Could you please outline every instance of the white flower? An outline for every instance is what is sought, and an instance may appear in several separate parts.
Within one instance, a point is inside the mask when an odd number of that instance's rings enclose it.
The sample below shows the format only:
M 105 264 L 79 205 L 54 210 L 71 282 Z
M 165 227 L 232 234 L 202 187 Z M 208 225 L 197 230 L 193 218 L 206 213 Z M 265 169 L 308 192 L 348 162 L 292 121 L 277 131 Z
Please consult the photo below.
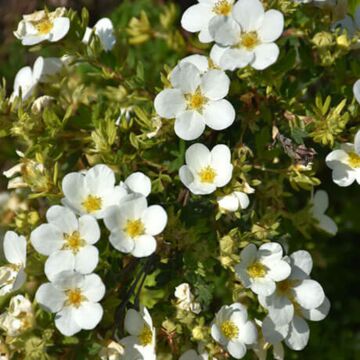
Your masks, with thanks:
M 130 335 L 119 341 L 125 348 L 125 354 L 124 359 L 133 360 L 143 359 L 148 360 L 156 359 L 155 351 L 156 341 L 155 329 L 153 325 L 152 319 L 146 307 L 141 306 L 139 311 L 132 309 L 128 310 L 125 317 L 124 328 Z
M 325 212 L 328 208 L 329 204 L 329 198 L 327 193 L 323 190 L 317 190 L 312 201 L 313 206 L 312 209 L 313 218 L 315 218 L 318 222 L 317 227 L 332 235 L 336 234 L 338 230 L 336 223 L 327 215 L 326 216 Z
M 182 283 L 184 284 L 181 284 L 175 288 L 175 296 L 178 300 L 177 302 L 177 306 L 181 309 L 186 311 L 190 311 L 198 315 L 201 311 L 201 305 L 197 302 L 194 301 L 194 296 L 191 292 L 190 287 L 190 285 L 186 283 Z
M 96 23 L 93 28 L 94 29 L 87 27 L 84 36 L 82 40 L 83 43 L 88 44 L 93 31 L 99 39 L 102 46 L 105 51 L 111 51 L 113 47 L 114 47 L 116 43 L 116 39 L 114 35 L 114 30 L 112 22 L 109 18 L 103 18 L 99 20 Z
M 18 236 L 15 232 L 11 231 L 6 231 L 3 243 L 3 248 L 5 257 L 9 264 L 0 267 L 0 296 L 2 296 L 16 290 L 20 289 L 25 282 L 26 278 L 26 275 L 24 270 L 26 265 L 26 240 L 24 236 Z
M 156 205 L 149 206 L 145 197 L 141 196 L 124 202 L 120 205 L 110 207 L 106 212 L 104 219 L 104 223 L 111 233 L 109 239 L 111 244 L 118 250 L 125 253 L 130 253 L 136 257 L 145 257 L 150 255 L 156 251 L 157 243 L 154 237 L 163 231 L 167 223 L 167 215 L 163 207 Z
M 0 315 L 0 327 L 4 329 L 8 336 L 17 336 L 32 327 L 34 318 L 34 315 L 31 302 L 26 298 L 22 295 L 18 295 L 11 298 L 8 310 Z
M 254 244 L 250 244 L 243 249 L 240 255 L 240 263 L 235 266 L 235 273 L 241 281 L 245 288 L 249 288 L 256 294 L 265 296 L 270 295 L 276 290 L 276 282 L 279 282 L 285 279 L 290 275 L 291 269 L 288 263 L 282 259 L 283 257 L 283 251 L 281 245 L 277 243 L 272 242 L 261 245 L 258 250 Z
M 257 337 L 257 330 L 255 324 L 251 321 L 248 320 L 248 316 L 246 308 L 241 303 L 235 303 L 229 306 L 222 306 L 218 313 L 216 315 L 211 327 L 211 334 L 214 340 L 221 344 L 230 354 L 234 358 L 239 359 L 245 356 L 247 350 L 246 346 L 255 344 Z
M 284 19 L 281 12 L 272 9 L 265 12 L 262 3 L 258 0 L 240 0 L 233 6 L 233 18 L 219 17 L 216 21 L 216 30 L 214 34 L 215 43 L 212 57 L 223 69 L 234 70 L 249 65 L 258 70 L 262 70 L 275 63 L 279 55 L 279 48 L 274 42 L 281 36 L 284 26 Z
M 326 163 L 329 168 L 332 169 L 332 178 L 335 183 L 340 186 L 343 187 L 349 186 L 356 180 L 359 185 L 360 183 L 360 129 L 356 134 L 354 140 L 354 144 L 348 143 L 341 145 L 340 149 L 334 150 L 326 156 Z
M 88 330 L 94 329 L 100 321 L 103 315 L 103 311 L 102 306 L 98 303 L 103 297 L 105 293 L 105 287 L 99 276 L 95 274 L 83 275 L 73 271 L 65 271 L 57 275 L 53 282 L 42 284 L 37 291 L 35 296 L 38 303 L 48 311 L 56 313 L 55 320 L 55 325 L 60 332 L 66 336 L 71 336 L 79 332 L 81 329 Z
M 112 341 L 105 347 L 103 347 L 99 353 L 100 360 L 119 360 L 123 359 L 122 355 L 124 354 L 124 349 L 121 345 L 114 341 Z
M 203 144 L 198 143 L 190 146 L 186 151 L 185 155 L 186 165 L 184 165 L 180 168 L 179 173 L 180 179 L 187 188 L 194 194 L 209 194 L 215 191 L 219 187 L 223 187 L 230 181 L 232 176 L 233 166 L 231 163 L 231 156 L 230 149 L 225 145 L 216 145 L 211 151 Z
M 57 8 L 54 12 L 49 12 L 45 10 L 37 11 L 31 14 L 23 15 L 23 18 L 18 25 L 17 29 L 14 33 L 15 37 L 21 40 L 23 45 L 34 45 L 46 40 L 52 42 L 56 42 L 65 37 L 69 30 L 70 26 L 70 22 L 69 18 L 64 16 L 66 11 L 65 8 Z
M 235 191 L 230 194 L 222 197 L 219 197 L 217 200 L 220 210 L 228 211 L 231 212 L 235 212 L 239 210 L 240 209 L 246 209 L 249 205 L 250 202 L 247 194 L 243 192 L 237 191 Z
M 232 12 L 233 6 L 235 0 L 198 0 L 199 3 L 192 6 L 187 9 L 184 13 L 181 20 L 181 24 L 184 29 L 190 32 L 199 32 L 199 40 L 204 43 L 208 43 L 213 41 L 213 29 L 216 25 L 216 22 L 214 25 L 214 20 L 219 17 L 230 17 Z
M 203 74 L 196 66 L 189 62 L 185 62 L 177 65 L 172 72 L 170 78 L 172 88 L 166 89 L 160 92 L 156 97 L 154 103 L 155 109 L 158 115 L 164 118 L 170 119 L 175 118 L 175 123 L 174 127 L 176 135 L 185 140 L 193 140 L 199 137 L 204 131 L 206 125 L 215 130 L 222 130 L 228 128 L 235 121 L 235 111 L 231 103 L 223 99 L 228 93 L 230 84 L 230 80 L 224 72 L 220 70 L 211 69 Z
M 76 212 L 80 214 L 89 214 L 99 219 L 104 218 L 105 210 L 112 205 L 118 204 L 123 197 L 127 195 L 125 190 L 119 186 L 115 186 L 115 176 L 112 170 L 105 165 L 100 164 L 95 166 L 86 172 L 74 172 L 66 175 L 62 182 L 62 188 L 65 196 L 62 200 L 63 204 L 69 207 Z
M 120 183 L 120 187 L 124 188 L 129 195 L 141 195 L 145 197 L 147 197 L 151 192 L 151 182 L 150 178 L 141 172 L 136 172 L 129 175 L 125 181 Z
M 34 248 L 43 255 L 49 256 L 45 264 L 45 273 L 51 282 L 59 272 L 67 270 L 74 270 L 82 274 L 89 274 L 97 267 L 99 255 L 98 250 L 94 245 L 100 238 L 100 229 L 96 219 L 89 215 L 84 215 L 77 219 L 75 215 L 70 209 L 57 205 L 49 208 L 46 214 L 48 224 L 43 224 L 36 228 L 31 234 L 30 240 Z
M 313 264 L 311 256 L 307 251 L 300 250 L 295 252 L 288 257 L 285 258 L 291 266 L 291 273 L 288 278 L 276 284 L 276 291 L 270 296 L 259 296 L 259 303 L 269 311 L 269 319 L 264 320 L 263 328 L 270 325 L 270 319 L 279 329 L 283 327 L 287 333 L 286 326 L 293 320 L 294 332 L 299 325 L 303 328 L 307 327 L 306 322 L 301 318 L 304 317 L 311 320 L 316 317 L 318 312 L 326 314 L 329 310 L 329 302 L 325 296 L 324 291 L 318 282 L 310 279 L 310 274 Z M 309 332 L 304 332 L 304 336 Z M 269 337 L 265 333 L 265 338 Z M 272 344 L 275 340 L 271 339 Z

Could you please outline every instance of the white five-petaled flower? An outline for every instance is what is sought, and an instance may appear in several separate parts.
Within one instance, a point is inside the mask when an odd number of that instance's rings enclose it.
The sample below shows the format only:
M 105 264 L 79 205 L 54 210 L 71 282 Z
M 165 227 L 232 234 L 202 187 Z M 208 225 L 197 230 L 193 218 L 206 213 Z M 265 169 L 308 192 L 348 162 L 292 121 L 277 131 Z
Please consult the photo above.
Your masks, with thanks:
M 186 311 L 190 311 L 198 315 L 201 311 L 201 307 L 200 303 L 194 301 L 194 296 L 191 292 L 190 286 L 188 283 L 184 283 L 182 284 L 181 284 L 175 288 L 175 294 L 174 294 L 177 299 L 177 306 L 181 309 Z
M 338 230 L 336 223 L 327 215 L 325 213 L 329 206 L 329 198 L 327 192 L 323 190 L 317 190 L 312 201 L 312 211 L 313 217 L 318 221 L 317 227 L 332 235 L 336 234 Z
M 186 151 L 185 155 L 186 165 L 184 165 L 180 168 L 179 173 L 180 179 L 187 188 L 194 194 L 209 194 L 215 191 L 219 187 L 223 187 L 230 181 L 232 176 L 233 166 L 231 163 L 231 156 L 230 149 L 225 145 L 221 144 L 214 147 L 211 151 L 203 144 L 198 143 L 190 146 Z
M 94 32 L 99 39 L 101 44 L 102 48 L 107 52 L 112 50 L 116 43 L 116 39 L 114 33 L 114 28 L 112 23 L 109 18 L 103 18 L 98 20 L 94 27 L 92 28 L 87 27 L 82 40 L 83 43 L 88 44 L 92 34 Z
M 150 315 L 146 307 L 141 306 L 139 311 L 132 309 L 128 310 L 125 317 L 124 328 L 130 335 L 120 340 L 120 342 L 125 348 L 124 359 L 129 360 L 138 360 L 142 359 L 147 360 L 155 360 L 156 358 L 155 351 L 156 341 L 156 332 Z
M 354 144 L 346 143 L 341 145 L 340 149 L 334 150 L 326 156 L 326 163 L 329 168 L 332 169 L 332 178 L 335 183 L 341 187 L 345 187 L 349 186 L 356 180 L 359 185 L 360 183 L 360 129 L 356 134 L 354 140 Z
M 254 322 L 248 320 L 248 316 L 246 308 L 241 303 L 235 303 L 229 306 L 222 306 L 218 313 L 216 315 L 211 327 L 211 334 L 214 340 L 221 344 L 234 358 L 239 359 L 245 356 L 247 350 L 246 346 L 255 344 L 257 337 L 257 330 Z
M 280 244 L 272 242 L 261 245 L 258 250 L 254 244 L 250 244 L 243 249 L 240 255 L 240 263 L 235 266 L 235 273 L 246 288 L 250 288 L 256 294 L 265 296 L 270 295 L 276 290 L 276 283 L 286 279 L 290 275 L 291 269 L 289 264 L 283 260 L 283 251 Z
M 22 295 L 17 295 L 12 297 L 9 304 L 8 310 L 0 315 L 0 327 L 5 330 L 7 335 L 12 337 L 17 336 L 32 327 L 34 318 L 34 315 L 31 302 L 26 298 Z
M 115 176 L 112 170 L 105 165 L 99 164 L 85 172 L 74 172 L 66 175 L 62 182 L 62 188 L 65 196 L 62 200 L 62 203 L 76 212 L 80 214 L 89 214 L 99 219 L 104 218 L 105 210 L 112 205 L 119 204 L 121 199 L 127 195 L 125 189 L 119 186 L 115 186 Z
M 187 9 L 184 13 L 181 20 L 181 24 L 184 29 L 190 32 L 199 32 L 199 40 L 204 43 L 208 43 L 213 41 L 213 33 L 216 28 L 216 23 L 215 21 L 217 17 L 230 17 L 232 12 L 233 6 L 235 0 L 198 0 L 199 3 L 192 6 Z
M 223 69 L 230 70 L 234 70 L 238 68 L 242 68 L 248 65 L 258 70 L 262 70 L 275 63 L 279 55 L 279 48 L 274 42 L 281 36 L 284 26 L 284 18 L 281 12 L 272 9 L 265 12 L 262 3 L 258 0 L 240 0 L 233 6 L 232 18 L 228 17 L 218 17 L 214 22 L 214 37 L 216 44 L 213 50 L 212 57 Z
M 14 33 L 15 37 L 21 40 L 23 45 L 34 45 L 46 40 L 52 42 L 56 42 L 65 37 L 69 30 L 70 26 L 70 19 L 65 16 L 66 10 L 65 8 L 57 8 L 55 11 L 51 12 L 44 10 L 37 11 L 31 14 L 23 15 L 23 18 L 18 25 L 17 29 Z
M 224 71 L 211 69 L 204 73 L 196 66 L 192 63 L 188 62 L 184 62 L 177 65 L 172 72 L 170 78 L 172 88 L 166 89 L 160 92 L 156 97 L 154 103 L 156 112 L 162 117 L 169 119 L 175 118 L 175 123 L 174 127 L 176 135 L 185 140 L 193 140 L 199 137 L 204 131 L 206 125 L 215 130 L 222 130 L 228 128 L 235 121 L 235 111 L 230 102 L 223 98 L 228 94 L 230 84 L 230 80 L 227 76 Z
M 220 210 L 224 211 L 235 212 L 239 210 L 240 209 L 246 209 L 249 205 L 250 202 L 247 194 L 243 192 L 237 191 L 235 191 L 230 194 L 218 198 L 217 200 Z
M 67 270 L 74 270 L 82 274 L 89 274 L 95 269 L 98 263 L 98 249 L 93 245 L 100 239 L 100 228 L 95 218 L 89 215 L 83 215 L 78 219 L 70 209 L 60 206 L 52 206 L 47 212 L 46 216 L 48 223 L 41 225 L 32 232 L 30 240 L 35 249 L 40 253 L 49 257 L 45 264 L 45 273 L 50 281 L 54 279 L 58 273 Z
M 271 296 L 258 296 L 259 300 L 262 306 L 266 308 L 269 312 L 268 316 L 264 319 L 262 328 L 265 339 L 269 342 L 274 344 L 284 340 L 289 347 L 295 350 L 301 350 L 306 346 L 309 336 L 309 327 L 304 319 L 315 321 L 320 321 L 326 317 L 330 308 L 330 302 L 326 297 L 320 284 L 309 277 L 313 265 L 311 255 L 306 251 L 298 251 L 285 258 L 291 266 L 291 274 L 287 279 L 277 284 L 276 290 Z
M 110 207 L 106 212 L 104 219 L 104 223 L 111 233 L 109 239 L 112 245 L 118 250 L 125 253 L 130 253 L 136 257 L 145 257 L 150 255 L 156 251 L 157 243 L 154 237 L 163 231 L 167 223 L 167 214 L 163 207 L 156 205 L 148 206 L 147 200 L 143 195 L 123 202 L 122 204 Z
M 105 293 L 105 287 L 100 277 L 95 274 L 83 275 L 73 271 L 65 271 L 58 274 L 53 282 L 42 284 L 36 292 L 36 301 L 49 312 L 56 313 L 55 320 L 55 324 L 58 330 L 65 336 L 71 336 L 79 332 L 81 329 L 88 330 L 94 329 L 100 321 L 103 315 L 103 311 L 102 306 L 98 303 L 103 297 Z
M 26 278 L 26 275 L 24 270 L 26 265 L 26 240 L 24 236 L 18 236 L 15 232 L 11 231 L 7 231 L 4 236 L 3 247 L 5 257 L 8 262 L 8 264 L 0 267 L 0 296 L 2 296 L 16 290 L 20 289 L 25 282 Z

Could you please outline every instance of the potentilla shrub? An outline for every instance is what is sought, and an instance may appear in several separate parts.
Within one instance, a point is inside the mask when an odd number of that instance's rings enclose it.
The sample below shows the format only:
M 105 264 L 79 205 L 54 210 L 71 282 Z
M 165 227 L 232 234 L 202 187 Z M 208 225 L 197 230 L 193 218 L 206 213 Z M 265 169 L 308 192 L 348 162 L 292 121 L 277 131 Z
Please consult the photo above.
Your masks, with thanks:
M 7 191 L 1 194 L 1 227 L 4 233 L 0 286 L 2 309 L 0 317 L 2 359 L 217 359 L 266 358 L 267 352 L 277 360 L 304 349 L 309 342 L 311 322 L 325 319 L 331 309 L 324 287 L 310 274 L 321 258 L 314 255 L 310 238 L 326 239 L 336 234 L 339 226 L 326 212 L 333 211 L 332 196 L 321 188 L 320 174 L 331 179 L 339 188 L 360 185 L 360 133 L 359 128 L 360 62 L 356 62 L 360 11 L 346 16 L 347 9 L 326 1 L 302 1 L 217 0 L 199 1 L 180 14 L 176 5 L 149 0 L 123 2 L 110 16 L 90 27 L 86 8 L 80 14 L 70 9 L 41 10 L 23 16 L 14 34 L 35 61 L 17 71 L 11 95 L 2 86 L 0 102 L 0 134 L 14 162 L 6 162 Z

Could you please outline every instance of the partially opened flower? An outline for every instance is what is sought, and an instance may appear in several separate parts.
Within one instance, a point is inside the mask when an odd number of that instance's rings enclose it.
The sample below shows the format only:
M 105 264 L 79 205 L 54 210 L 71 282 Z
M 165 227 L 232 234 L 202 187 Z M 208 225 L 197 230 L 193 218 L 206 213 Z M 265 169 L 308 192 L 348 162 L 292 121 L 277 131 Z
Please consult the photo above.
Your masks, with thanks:
M 37 11 L 31 14 L 23 15 L 23 18 L 18 25 L 17 29 L 14 33 L 15 37 L 21 40 L 22 44 L 28 46 L 37 44 L 44 41 L 56 42 L 65 37 L 69 30 L 70 26 L 70 19 L 65 16 L 66 10 L 65 8 L 57 8 L 55 11 L 51 12 L 44 10 Z
M 186 151 L 185 155 L 186 165 L 184 165 L 180 168 L 179 173 L 180 179 L 187 188 L 194 194 L 209 194 L 215 191 L 216 188 L 225 186 L 231 179 L 232 175 L 233 167 L 231 163 L 231 156 L 230 149 L 225 145 L 217 145 L 210 151 L 205 145 L 197 143 L 190 146 Z
M 181 20 L 181 24 L 184 29 L 190 32 L 199 32 L 199 40 L 204 43 L 208 43 L 214 40 L 211 34 L 215 25 L 213 24 L 216 17 L 230 17 L 232 13 L 233 5 L 235 0 L 198 0 L 198 4 L 196 4 L 188 8 L 184 13 Z
M 153 325 L 152 319 L 146 307 L 141 306 L 139 311 L 130 308 L 126 313 L 124 327 L 126 331 L 131 335 L 124 338 L 119 342 L 125 347 L 125 354 L 135 350 L 140 355 L 133 357 L 124 357 L 127 359 L 141 359 L 148 360 L 156 359 L 155 350 L 156 342 L 155 329 Z
M 38 252 L 49 257 L 45 264 L 45 272 L 49 280 L 52 281 L 58 273 L 67 270 L 75 270 L 80 273 L 85 274 L 91 273 L 98 264 L 98 251 L 94 244 L 100 239 L 100 228 L 95 218 L 89 215 L 83 215 L 78 219 L 70 209 L 60 206 L 51 206 L 46 215 L 48 223 L 40 225 L 31 234 L 31 243 Z
M 130 196 L 131 195 L 141 195 L 145 197 L 147 197 L 151 192 L 151 182 L 150 178 L 141 172 L 135 172 L 128 176 L 125 181 L 120 183 L 120 186 L 124 188 Z
M 167 223 L 167 214 L 163 207 L 156 205 L 149 206 L 145 197 L 141 196 L 124 202 L 119 205 L 110 207 L 107 211 L 104 218 L 105 225 L 111 232 L 109 239 L 112 245 L 118 250 L 125 253 L 130 253 L 136 257 L 145 257 L 150 255 L 155 252 L 157 245 L 156 239 L 154 237 L 163 231 Z
M 83 329 L 88 330 L 94 329 L 100 321 L 103 315 L 103 311 L 102 306 L 98 303 L 103 297 L 105 293 L 105 287 L 99 276 L 95 274 L 83 275 L 73 271 L 65 271 L 58 274 L 53 282 L 42 284 L 37 291 L 35 296 L 38 303 L 46 310 L 56 314 L 55 319 L 55 325 L 60 332 L 66 336 L 71 336 Z
M 80 214 L 89 214 L 99 219 L 104 217 L 105 211 L 108 207 L 119 203 L 122 198 L 127 195 L 126 191 L 122 188 L 118 186 L 115 186 L 115 176 L 112 170 L 105 165 L 99 164 L 85 172 L 74 172 L 66 175 L 62 182 L 62 188 L 65 196 L 62 200 L 63 204 Z
M 257 339 L 257 330 L 254 322 L 248 320 L 248 316 L 246 308 L 241 303 L 235 303 L 229 306 L 226 305 L 222 307 L 216 315 L 211 327 L 211 334 L 214 340 L 224 347 L 226 351 L 228 351 L 233 358 L 240 359 L 245 356 L 247 350 L 247 346 L 254 345 Z
M 360 129 L 356 134 L 354 140 L 354 144 L 350 143 L 342 144 L 340 149 L 334 150 L 326 156 L 326 163 L 329 168 L 332 169 L 332 178 L 334 182 L 338 185 L 342 187 L 346 187 L 351 185 L 355 181 L 360 185 Z
M 172 72 L 170 78 L 172 88 L 166 89 L 160 92 L 156 97 L 154 103 L 156 112 L 162 117 L 169 119 L 175 118 L 175 133 L 181 138 L 185 140 L 193 140 L 199 137 L 204 131 L 206 125 L 215 130 L 222 130 L 229 127 L 235 121 L 235 111 L 231 103 L 224 99 L 229 90 L 230 80 L 224 72 L 220 70 L 212 69 L 204 73 L 196 66 L 189 62 L 178 64 Z
M 277 243 L 272 242 L 270 243 L 266 243 L 257 248 L 254 244 L 250 244 L 243 249 L 240 255 L 240 263 L 235 266 L 235 273 L 245 287 L 245 288 L 249 288 L 258 295 L 270 295 L 276 290 L 276 283 L 286 279 L 290 275 L 291 269 L 290 265 L 285 261 L 283 259 L 283 251 L 281 245 Z
M 196 302 L 194 298 L 194 296 L 191 292 L 190 285 L 186 283 L 182 283 L 184 284 L 181 284 L 175 288 L 175 294 L 174 294 L 177 299 L 177 305 L 181 310 L 190 311 L 198 315 L 201 311 L 201 307 L 200 303 Z
M 88 44 L 93 31 L 99 39 L 102 46 L 105 51 L 111 51 L 116 43 L 116 39 L 114 33 L 114 28 L 112 23 L 109 18 L 103 18 L 98 20 L 94 27 L 92 28 L 87 27 L 84 36 L 82 40 L 83 43 Z
M 240 209 L 246 209 L 249 205 L 250 202 L 247 194 L 243 192 L 237 191 L 235 191 L 231 193 L 231 194 L 220 197 L 217 200 L 220 210 L 232 212 L 236 212 Z
M 26 275 L 24 270 L 26 265 L 26 240 L 24 236 L 18 236 L 15 232 L 11 231 L 7 231 L 4 236 L 3 247 L 5 258 L 9 263 L 0 267 L 0 296 L 4 295 L 17 290 L 21 288 L 25 282 L 26 278 Z
M 248 65 L 258 70 L 262 70 L 275 63 L 279 55 L 279 49 L 275 42 L 282 34 L 284 26 L 284 19 L 282 13 L 276 10 L 271 9 L 265 12 L 262 3 L 258 0 L 240 0 L 234 5 L 232 14 L 234 18 L 219 17 L 214 22 L 214 38 L 217 45 L 214 45 L 212 57 L 223 69 L 234 70 L 238 68 L 242 68 Z
M 327 193 L 323 190 L 317 190 L 312 201 L 313 206 L 312 211 L 313 217 L 318 221 L 317 227 L 332 235 L 336 234 L 338 229 L 336 223 L 327 215 L 325 213 L 329 206 L 329 198 Z

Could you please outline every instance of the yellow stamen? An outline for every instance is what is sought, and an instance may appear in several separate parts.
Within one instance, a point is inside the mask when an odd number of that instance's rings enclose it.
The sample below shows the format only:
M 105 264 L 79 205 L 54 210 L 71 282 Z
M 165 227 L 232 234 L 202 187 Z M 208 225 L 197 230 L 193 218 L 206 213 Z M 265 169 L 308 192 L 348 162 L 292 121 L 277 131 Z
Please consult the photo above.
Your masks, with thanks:
M 242 35 L 239 43 L 240 47 L 246 48 L 247 50 L 251 50 L 256 47 L 259 43 L 259 39 L 257 33 L 255 32 L 249 32 Z
M 215 178 L 217 175 L 216 171 L 210 166 L 207 166 L 200 170 L 200 171 L 198 174 L 201 182 L 204 183 L 212 184 L 214 182 Z
M 88 213 L 92 213 L 97 211 L 101 209 L 102 205 L 102 199 L 99 197 L 91 195 L 88 195 L 86 199 L 83 201 L 82 205 L 86 212 Z
M 250 277 L 253 278 L 261 278 L 265 276 L 267 272 L 266 267 L 262 264 L 259 262 L 255 262 L 247 268 L 247 272 Z
M 194 110 L 201 111 L 203 107 L 207 102 L 207 98 L 202 94 L 201 90 L 197 89 L 195 93 L 187 95 L 187 103 L 188 109 Z
M 87 243 L 80 237 L 80 233 L 77 231 L 75 231 L 71 234 L 64 234 L 65 243 L 63 247 L 64 250 L 71 250 L 74 252 L 72 253 L 77 253 L 81 247 L 82 247 Z
M 49 19 L 45 18 L 45 19 L 41 21 L 36 24 L 35 23 L 35 27 L 40 35 L 45 35 L 49 33 L 52 29 L 53 28 L 53 24 Z
M 224 322 L 223 322 L 220 327 L 223 334 L 227 339 L 231 339 L 230 340 L 235 338 L 238 337 L 239 333 L 239 329 L 232 321 L 228 320 Z
M 144 225 L 140 219 L 137 219 L 133 220 L 128 220 L 124 229 L 124 231 L 129 237 L 134 238 L 135 238 L 144 234 L 145 233 L 145 229 Z
M 349 165 L 353 168 L 360 168 L 360 155 L 359 155 L 354 152 L 351 152 L 347 155 L 349 156 L 348 161 Z
M 232 4 L 227 0 L 218 0 L 212 10 L 215 14 L 222 16 L 227 16 L 231 13 L 232 9 Z
M 153 335 L 151 329 L 146 325 L 145 324 L 139 336 L 139 341 L 142 346 L 146 346 L 151 344 L 152 343 Z
M 80 289 L 76 288 L 74 289 L 67 290 L 66 294 L 67 296 L 67 302 L 66 302 L 68 306 L 73 306 L 77 308 L 81 305 L 82 302 L 86 300 L 86 297 L 82 294 Z

